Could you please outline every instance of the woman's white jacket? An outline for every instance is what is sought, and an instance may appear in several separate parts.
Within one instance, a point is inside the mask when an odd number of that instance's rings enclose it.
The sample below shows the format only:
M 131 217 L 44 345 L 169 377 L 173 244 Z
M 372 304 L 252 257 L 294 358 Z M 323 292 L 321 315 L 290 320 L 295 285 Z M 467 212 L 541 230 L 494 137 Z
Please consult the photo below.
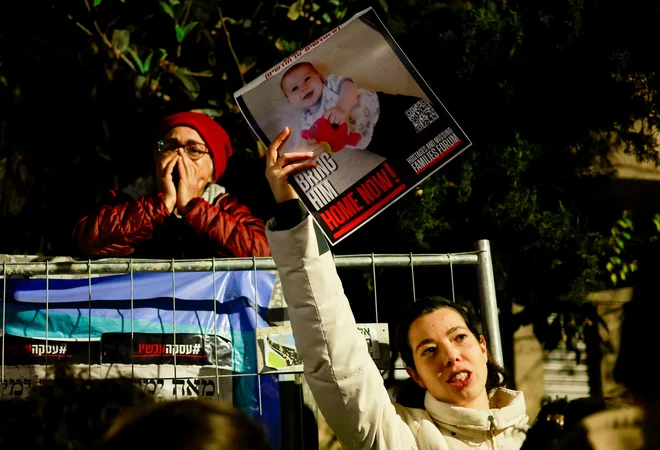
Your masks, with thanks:
M 273 219 L 268 223 L 267 236 L 273 257 L 278 268 L 298 353 L 304 364 L 304 375 L 324 416 L 345 449 L 411 450 L 443 450 L 484 449 L 518 450 L 524 439 L 528 420 L 523 393 L 501 388 L 496 391 L 491 400 L 492 410 L 478 410 L 459 407 L 438 401 L 427 392 L 423 408 L 408 408 L 391 401 L 380 373 L 370 356 L 364 339 L 358 329 L 335 267 L 333 257 L 321 233 L 309 217 L 290 230 L 275 231 Z

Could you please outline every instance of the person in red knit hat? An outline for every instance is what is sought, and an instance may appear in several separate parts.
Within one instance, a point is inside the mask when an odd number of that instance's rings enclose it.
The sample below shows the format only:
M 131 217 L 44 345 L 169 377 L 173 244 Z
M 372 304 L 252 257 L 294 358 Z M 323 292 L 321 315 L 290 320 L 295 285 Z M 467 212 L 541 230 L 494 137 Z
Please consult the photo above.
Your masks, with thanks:
M 153 152 L 155 175 L 138 181 L 120 192 L 112 191 L 99 210 L 80 219 L 75 225 L 73 236 L 82 257 L 105 257 L 187 258 L 271 256 L 265 236 L 265 224 L 216 182 L 224 173 L 232 150 L 228 134 L 213 118 L 201 113 L 189 111 L 170 115 L 163 120 Z

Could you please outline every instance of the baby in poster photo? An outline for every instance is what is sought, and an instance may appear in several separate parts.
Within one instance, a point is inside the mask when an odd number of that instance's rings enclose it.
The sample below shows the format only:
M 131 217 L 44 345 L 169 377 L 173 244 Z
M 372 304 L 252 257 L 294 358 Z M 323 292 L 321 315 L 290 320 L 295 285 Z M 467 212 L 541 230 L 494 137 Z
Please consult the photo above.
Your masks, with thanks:
M 302 62 L 294 65 L 285 72 L 279 85 L 289 104 L 301 110 L 302 138 L 328 143 L 332 152 L 353 148 L 366 149 L 388 159 L 395 155 L 403 156 L 413 143 L 416 132 L 410 121 L 406 119 L 405 111 L 421 100 L 417 97 L 379 92 L 359 87 L 351 78 L 333 74 L 324 76 L 311 62 Z

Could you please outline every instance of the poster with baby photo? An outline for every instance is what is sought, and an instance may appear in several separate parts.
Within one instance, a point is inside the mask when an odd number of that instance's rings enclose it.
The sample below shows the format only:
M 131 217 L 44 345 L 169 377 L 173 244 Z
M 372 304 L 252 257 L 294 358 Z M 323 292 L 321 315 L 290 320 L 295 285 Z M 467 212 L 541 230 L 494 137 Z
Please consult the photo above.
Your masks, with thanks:
M 292 184 L 332 246 L 343 240 L 470 146 L 471 142 L 396 43 L 373 9 L 368 8 L 320 38 L 291 55 L 235 93 L 235 99 L 248 123 L 265 146 L 269 145 L 286 126 L 290 127 L 291 133 L 281 151 L 313 151 L 316 155 L 317 166 L 292 176 Z

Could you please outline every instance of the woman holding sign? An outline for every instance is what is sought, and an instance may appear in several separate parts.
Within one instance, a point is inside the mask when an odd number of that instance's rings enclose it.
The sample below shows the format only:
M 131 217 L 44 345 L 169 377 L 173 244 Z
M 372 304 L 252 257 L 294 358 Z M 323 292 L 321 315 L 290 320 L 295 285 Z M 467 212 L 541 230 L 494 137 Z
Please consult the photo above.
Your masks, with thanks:
M 305 377 L 323 414 L 341 442 L 347 449 L 489 449 L 518 450 L 524 440 L 527 421 L 523 393 L 501 387 L 500 369 L 489 361 L 485 338 L 479 334 L 463 310 L 449 302 L 436 301 L 418 302 L 404 315 L 398 330 L 403 345 L 401 352 L 412 380 L 425 391 L 423 400 L 417 404 L 392 403 L 379 371 L 369 355 L 363 339 L 358 330 L 327 244 L 300 202 L 288 179 L 290 175 L 314 167 L 313 152 L 278 152 L 291 131 L 287 128 L 273 142 L 266 155 L 266 175 L 278 205 L 275 216 L 267 225 L 267 238 L 280 275 L 297 349 L 304 364 Z

